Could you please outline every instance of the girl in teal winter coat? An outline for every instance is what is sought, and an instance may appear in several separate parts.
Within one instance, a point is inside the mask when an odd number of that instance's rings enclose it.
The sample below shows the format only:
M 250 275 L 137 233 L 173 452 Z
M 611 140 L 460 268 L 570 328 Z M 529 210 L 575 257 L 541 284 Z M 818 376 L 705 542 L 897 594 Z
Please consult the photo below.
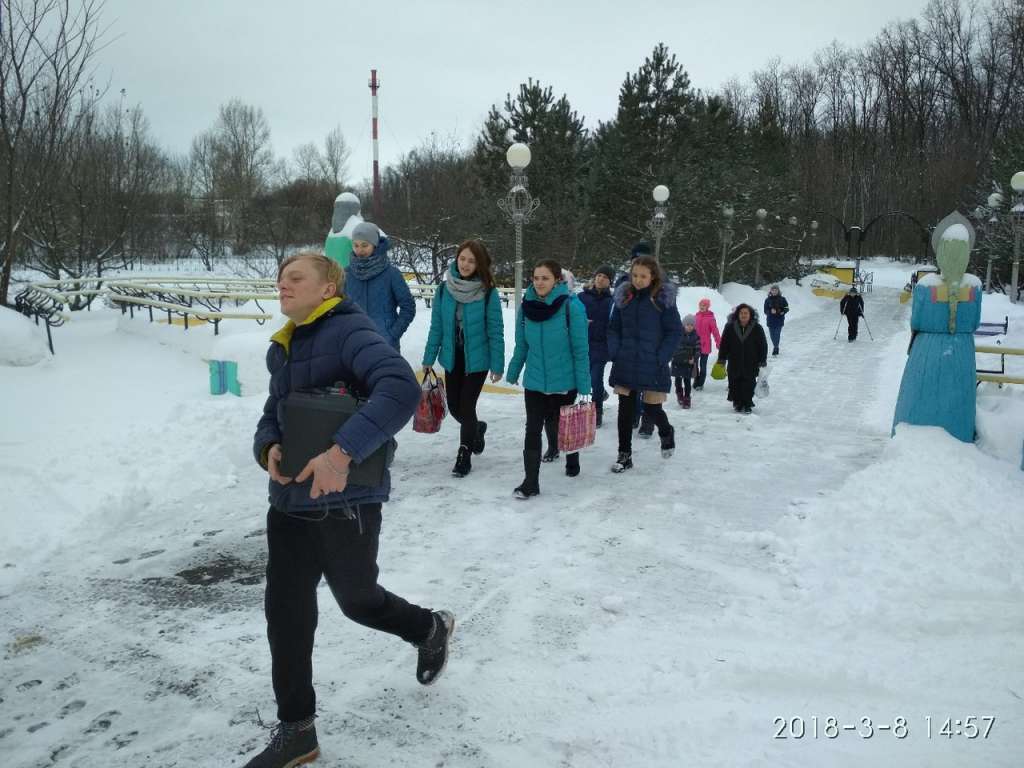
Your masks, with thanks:
M 471 471 L 471 454 L 481 454 L 485 446 L 486 422 L 478 420 L 476 411 L 477 403 L 489 370 L 492 383 L 501 379 L 504 369 L 504 334 L 501 307 L 491 270 L 491 259 L 485 245 L 478 240 L 467 240 L 459 246 L 457 258 L 447 273 L 446 280 L 439 285 L 433 301 L 430 328 L 424 352 L 423 365 L 425 376 L 438 358 L 445 371 L 445 381 L 449 412 L 460 425 L 460 445 L 452 474 L 462 478 Z
M 541 435 L 546 423 L 554 422 L 556 436 L 560 407 L 574 403 L 578 394 L 587 396 L 591 391 L 587 317 L 583 306 L 562 281 L 561 265 L 552 260 L 543 260 L 534 267 L 532 287 L 527 288 L 517 319 L 515 350 L 508 368 L 507 381 L 515 385 L 525 365 L 524 384 L 527 421 L 524 448 L 525 480 L 514 492 L 521 500 L 539 494 L 539 468 L 541 460 Z M 580 472 L 578 452 L 566 456 L 566 474 L 572 477 Z

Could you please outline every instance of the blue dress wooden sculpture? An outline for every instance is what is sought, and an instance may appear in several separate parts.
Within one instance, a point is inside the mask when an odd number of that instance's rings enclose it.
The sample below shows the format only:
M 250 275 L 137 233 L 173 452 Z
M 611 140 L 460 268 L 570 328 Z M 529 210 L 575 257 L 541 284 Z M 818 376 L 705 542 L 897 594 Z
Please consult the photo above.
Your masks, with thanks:
M 924 275 L 913 289 L 911 324 L 913 335 L 894 414 L 893 435 L 897 424 L 903 423 L 941 427 L 961 441 L 973 442 L 975 438 L 976 391 L 976 371 L 974 333 L 980 322 L 982 293 L 980 280 L 975 275 L 964 275 L 973 241 L 973 230 L 967 220 L 955 213 L 936 228 L 934 242 L 940 274 Z

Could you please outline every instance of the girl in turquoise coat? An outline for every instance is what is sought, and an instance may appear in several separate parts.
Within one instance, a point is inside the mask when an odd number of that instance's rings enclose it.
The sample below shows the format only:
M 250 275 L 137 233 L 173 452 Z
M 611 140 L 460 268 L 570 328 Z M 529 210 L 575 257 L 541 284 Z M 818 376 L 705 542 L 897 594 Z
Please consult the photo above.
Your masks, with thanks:
M 524 386 L 527 421 L 524 442 L 525 480 L 515 491 L 517 498 L 526 499 L 539 493 L 539 469 L 541 461 L 541 435 L 546 423 L 554 422 L 556 436 L 560 407 L 574 403 L 578 394 L 589 395 L 591 391 L 587 318 L 584 306 L 562 281 L 562 269 L 555 260 L 544 260 L 535 265 L 532 285 L 527 288 L 517 319 L 515 350 L 508 368 L 507 381 L 515 385 L 525 365 Z M 578 452 L 566 455 L 566 474 L 573 478 L 580 472 Z
M 922 277 L 914 288 L 911 320 L 912 338 L 894 415 L 893 434 L 898 423 L 939 426 L 961 441 L 973 442 L 975 438 L 976 394 L 976 370 L 974 333 L 980 322 L 982 289 L 978 277 L 964 274 L 969 259 L 973 230 L 965 218 L 956 214 L 953 222 L 936 228 L 937 260 L 941 275 L 932 274 Z
M 489 370 L 492 383 L 500 380 L 504 370 L 504 331 L 500 301 L 494 284 L 489 253 L 481 240 L 467 240 L 459 246 L 456 259 L 447 274 L 446 280 L 439 285 L 433 301 L 430 327 L 423 358 L 424 375 L 438 359 L 445 371 L 448 411 L 460 425 L 460 445 L 452 475 L 462 478 L 471 471 L 471 454 L 481 454 L 485 446 L 486 422 L 479 420 L 476 413 L 477 403 Z

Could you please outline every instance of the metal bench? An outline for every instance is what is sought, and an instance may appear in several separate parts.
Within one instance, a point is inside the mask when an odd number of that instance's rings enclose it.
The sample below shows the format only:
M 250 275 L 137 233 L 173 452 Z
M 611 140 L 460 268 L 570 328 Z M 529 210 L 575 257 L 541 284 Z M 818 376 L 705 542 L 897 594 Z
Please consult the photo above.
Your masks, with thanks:
M 992 336 L 1005 335 L 1008 331 L 1008 316 L 1004 316 L 1004 323 L 983 322 L 979 324 L 979 328 L 974 333 L 975 336 Z
M 1017 384 L 1024 384 L 1024 376 L 1007 375 L 1005 367 L 1006 355 L 1019 356 L 1024 356 L 1024 349 L 1007 347 L 1001 346 L 976 346 L 975 350 L 977 354 L 989 354 L 1000 355 L 1000 366 L 999 370 L 991 369 L 976 369 L 976 378 L 978 383 L 983 382 L 997 383 L 1001 386 L 1008 383 Z

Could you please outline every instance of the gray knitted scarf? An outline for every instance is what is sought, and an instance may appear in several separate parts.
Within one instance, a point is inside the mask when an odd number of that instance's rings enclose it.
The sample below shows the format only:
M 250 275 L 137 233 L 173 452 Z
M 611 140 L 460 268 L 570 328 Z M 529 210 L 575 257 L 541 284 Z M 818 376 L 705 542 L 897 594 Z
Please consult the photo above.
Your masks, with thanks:
M 464 279 L 455 275 L 453 270 L 447 274 L 447 290 L 456 302 L 456 322 L 461 334 L 463 327 L 463 305 L 472 302 L 483 299 L 485 294 L 482 282 L 478 279 Z
M 463 279 L 449 272 L 447 279 L 447 289 L 456 302 L 460 304 L 470 303 L 484 298 L 484 288 L 482 282 L 478 279 Z
M 754 325 L 753 320 L 749 321 L 745 329 L 738 320 L 734 320 L 734 328 L 740 342 L 745 342 L 747 338 L 750 334 Z

